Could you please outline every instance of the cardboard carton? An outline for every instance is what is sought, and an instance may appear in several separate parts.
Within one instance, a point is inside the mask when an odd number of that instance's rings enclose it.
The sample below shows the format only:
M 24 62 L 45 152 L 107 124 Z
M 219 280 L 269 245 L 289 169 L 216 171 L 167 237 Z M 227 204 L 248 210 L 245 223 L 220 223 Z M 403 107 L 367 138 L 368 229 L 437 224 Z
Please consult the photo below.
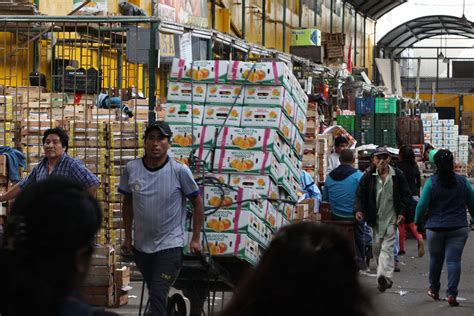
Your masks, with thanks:
M 168 102 L 184 103 L 189 104 L 193 103 L 196 104 L 204 104 L 206 99 L 207 84 L 195 83 L 171 82 L 169 84 L 167 99 Z
M 242 112 L 242 106 L 226 106 L 206 105 L 204 108 L 204 112 L 203 125 L 234 126 L 238 127 L 240 124 Z
M 281 85 L 290 91 L 291 91 L 290 77 L 292 74 L 288 67 L 282 62 L 266 62 L 256 63 L 248 62 L 234 61 L 229 63 L 229 66 L 227 74 L 227 81 L 233 84 L 240 83 L 252 83 L 266 85 Z
M 291 46 L 321 46 L 321 31 L 315 28 L 311 28 L 307 29 L 293 29 L 292 32 L 291 42 Z
M 244 107 L 243 109 L 242 118 L 240 126 L 242 127 L 265 128 L 267 127 L 279 130 L 285 139 L 290 142 L 294 126 L 291 122 L 286 116 L 281 108 L 274 108 L 252 107 Z
M 238 208 L 242 209 L 244 208 L 249 210 L 260 216 L 262 215 L 262 211 L 257 209 L 261 207 L 261 198 L 259 194 L 254 190 L 247 188 L 237 188 L 236 190 L 232 190 L 227 188 L 222 189 L 217 187 L 204 187 L 204 192 L 203 196 L 204 202 L 204 206 L 210 208 Z M 224 191 L 224 196 L 221 195 Z
M 193 81 L 201 83 L 225 83 L 226 81 L 227 73 L 229 62 L 220 60 L 209 60 L 193 61 L 193 62 L 182 59 L 174 59 L 172 65 L 170 76 L 170 81 L 181 81 L 188 82 Z
M 170 157 L 176 160 L 189 166 L 189 159 L 193 149 L 192 147 L 171 147 L 168 153 Z M 211 166 L 212 157 L 212 153 L 209 149 L 199 148 L 193 153 L 197 158 L 204 161 L 204 166 L 205 170 L 210 170 Z M 203 171 L 199 163 L 196 170 L 198 173 Z
M 274 205 L 268 201 L 264 201 L 263 204 L 263 208 L 265 212 L 265 222 L 269 225 L 272 230 L 275 230 L 276 228 L 276 215 L 277 211 Z
M 246 87 L 245 86 L 224 84 L 209 84 L 207 90 L 206 105 L 233 105 L 240 106 L 244 105 L 244 99 Z
M 255 107 L 259 106 L 270 107 L 281 107 L 288 116 L 288 117 L 293 118 L 296 114 L 296 109 L 295 102 L 291 94 L 285 87 L 279 86 L 262 86 L 257 85 L 253 86 L 247 86 L 245 93 L 245 105 Z
M 296 113 L 296 118 L 294 121 L 296 128 L 302 136 L 303 135 L 306 133 L 307 124 L 307 120 L 306 116 L 304 112 L 301 108 L 298 107 Z
M 276 183 L 271 177 L 266 175 L 262 176 L 258 175 L 238 174 L 230 174 L 229 179 L 229 184 L 233 186 L 253 189 L 260 195 L 275 199 L 279 198 L 278 188 Z
M 202 124 L 204 112 L 204 106 L 200 105 L 180 104 L 167 103 L 165 106 L 166 110 L 166 116 L 165 121 L 171 124 L 186 124 L 190 125 L 193 123 L 197 125 Z
M 296 128 L 295 127 L 293 134 L 291 145 L 292 149 L 293 149 L 299 159 L 301 159 L 302 158 L 305 147 L 305 143 L 303 138 Z
M 189 125 L 170 125 L 171 131 L 173 132 L 172 143 L 172 147 L 190 147 L 192 146 L 201 148 L 211 148 L 215 139 L 216 133 L 217 128 L 213 126 L 205 126 L 197 125 L 193 127 Z

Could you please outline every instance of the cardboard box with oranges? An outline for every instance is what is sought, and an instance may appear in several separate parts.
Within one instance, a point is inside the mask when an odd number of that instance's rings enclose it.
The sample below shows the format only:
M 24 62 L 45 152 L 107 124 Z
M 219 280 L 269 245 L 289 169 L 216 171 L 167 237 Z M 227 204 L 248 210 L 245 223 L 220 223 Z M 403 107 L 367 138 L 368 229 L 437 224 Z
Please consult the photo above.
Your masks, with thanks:
M 204 223 L 204 229 L 209 232 L 218 233 L 232 233 L 247 234 L 263 245 L 265 245 L 266 241 L 263 237 L 265 224 L 257 215 L 250 211 L 245 209 L 238 210 L 234 209 L 220 209 L 210 215 L 206 216 Z
M 266 175 L 262 176 L 258 175 L 236 174 L 230 174 L 229 180 L 229 184 L 233 186 L 254 189 L 258 194 L 274 199 L 279 199 L 279 194 L 278 187 L 274 180 L 269 176 Z
M 264 201 L 263 203 L 263 207 L 265 214 L 265 222 L 269 225 L 272 230 L 275 230 L 276 228 L 276 216 L 277 210 L 273 204 L 268 201 Z
M 193 148 L 191 147 L 171 147 L 168 153 L 169 157 L 174 159 L 189 166 L 189 161 Z M 205 170 L 202 170 L 200 164 L 197 165 L 196 172 L 201 172 L 210 170 L 211 166 L 212 157 L 212 153 L 209 149 L 205 149 L 201 147 L 202 148 L 196 148 L 194 155 L 199 159 L 205 161 L 204 166 Z
M 278 179 L 280 165 L 273 153 L 256 151 L 230 150 L 216 149 L 213 167 L 214 172 L 223 173 L 242 173 L 260 175 L 269 175 L 276 179 Z
M 296 116 L 294 121 L 295 125 L 296 128 L 301 135 L 304 135 L 306 132 L 307 122 L 307 118 L 303 110 L 300 109 L 302 108 L 297 107 Z
M 189 124 L 189 125 L 193 123 L 197 125 L 202 124 L 203 117 L 204 113 L 204 106 L 200 105 L 180 104 L 169 103 L 165 104 L 166 116 L 165 121 L 171 124 Z
M 292 147 L 299 159 L 302 159 L 305 147 L 305 143 L 303 138 L 299 132 L 295 129 L 293 134 L 292 141 Z
M 277 210 L 276 219 L 276 229 L 277 231 L 281 228 L 285 226 L 290 225 L 291 223 L 283 214 L 282 212 L 278 211 Z
M 293 175 L 292 173 L 286 164 L 281 164 L 281 169 L 282 171 L 280 179 L 278 183 L 279 185 L 284 191 L 280 191 L 280 198 L 288 198 L 295 201 L 298 199 L 299 183 L 295 180 Z M 286 196 L 284 193 L 285 191 L 287 194 Z
M 278 207 L 278 212 L 282 214 L 288 221 L 292 221 L 294 219 L 295 209 L 295 203 L 283 202 Z M 283 190 L 279 192 L 282 200 L 292 201 L 293 200 L 288 194 L 286 191 L 287 190 Z
M 249 236 L 244 234 L 214 233 L 206 233 L 206 244 L 204 244 L 203 250 L 205 253 L 209 253 L 213 256 L 222 256 L 239 258 L 253 264 L 257 264 L 258 261 L 261 255 L 258 243 Z M 189 247 L 192 237 L 192 233 L 188 233 L 187 241 L 184 250 L 184 254 L 191 254 Z M 203 234 L 201 234 L 201 242 L 203 242 Z
M 220 148 L 240 150 L 255 150 L 267 152 L 273 152 L 280 160 L 283 154 L 282 148 L 284 141 L 277 132 L 278 131 L 268 128 L 264 129 L 250 128 L 224 127 L 218 136 L 217 141 L 217 147 Z
M 189 125 L 170 125 L 171 130 L 173 134 L 172 141 L 172 147 L 190 147 L 194 145 L 194 147 L 210 148 L 213 144 L 215 137 L 217 128 L 213 126 L 209 126 L 195 125 L 194 127 Z
M 255 106 L 274 107 L 281 107 L 288 116 L 288 117 L 293 118 L 295 115 L 295 104 L 294 100 L 289 91 L 286 90 L 285 87 L 279 86 L 263 86 L 256 85 L 252 86 L 248 86 L 245 91 L 245 98 L 244 103 L 246 106 L 250 106 L 257 107 Z
M 204 112 L 203 125 L 215 125 L 222 126 L 223 124 L 226 126 L 239 126 L 240 124 L 242 112 L 242 106 L 226 106 L 206 105 L 204 108 Z
M 216 84 L 209 84 L 207 91 L 206 104 L 211 105 L 232 105 L 234 104 L 240 106 L 244 105 L 244 93 L 245 87 L 238 85 Z
M 262 62 L 256 63 L 250 62 L 234 61 L 229 63 L 229 66 L 227 74 L 227 81 L 233 84 L 252 83 L 263 85 L 282 85 L 291 92 L 291 88 L 290 77 L 293 75 L 284 62 Z
M 213 208 L 220 207 L 220 209 L 246 209 L 251 211 L 258 215 L 260 218 L 265 219 L 265 213 L 263 212 L 261 198 L 257 192 L 251 189 L 245 188 L 237 188 L 234 190 L 227 188 L 222 189 L 217 187 L 206 186 L 203 193 L 204 205 L 207 208 Z
M 167 97 L 167 101 L 170 102 L 183 103 L 204 104 L 206 99 L 207 84 L 196 83 L 170 82 L 169 85 Z
M 240 127 L 267 128 L 271 128 L 279 130 L 280 132 L 287 141 L 290 142 L 294 126 L 288 118 L 283 112 L 281 108 L 250 107 L 249 107 L 244 107 Z
M 227 73 L 229 62 L 220 60 L 213 60 L 187 61 L 183 59 L 174 59 L 172 65 L 170 76 L 170 81 L 187 82 L 193 81 L 200 83 L 225 83 L 226 81 Z

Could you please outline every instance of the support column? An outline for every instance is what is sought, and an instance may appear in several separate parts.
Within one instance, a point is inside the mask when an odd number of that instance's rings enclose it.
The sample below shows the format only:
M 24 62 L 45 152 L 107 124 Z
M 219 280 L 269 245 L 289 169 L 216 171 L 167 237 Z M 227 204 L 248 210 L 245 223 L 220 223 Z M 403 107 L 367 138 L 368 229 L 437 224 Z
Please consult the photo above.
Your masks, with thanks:
M 366 34 L 366 16 L 364 16 L 363 35 L 363 66 L 366 67 L 366 53 L 367 49 Z
M 283 0 L 283 43 L 283 47 L 282 51 L 285 52 L 286 52 L 286 37 L 287 39 L 286 30 L 286 14 L 287 4 L 287 0 Z
M 149 125 L 153 124 L 156 120 L 155 105 L 156 107 L 156 86 L 157 88 L 156 79 L 157 58 L 156 43 L 156 38 L 158 34 L 158 21 L 152 21 L 150 27 L 150 38 L 148 70 L 149 72 L 149 106 L 148 123 Z
M 242 14 L 241 25 L 242 39 L 245 40 L 246 24 L 246 0 L 240 0 L 242 1 L 241 16 Z
M 357 10 L 355 10 L 354 21 L 354 59 L 354 66 L 357 66 L 357 31 Z
M 266 34 L 265 35 L 266 29 L 266 0 L 262 0 L 262 7 L 263 11 L 262 16 L 262 46 L 265 46 Z
M 334 0 L 330 0 L 330 32 L 332 35 L 333 31 L 333 18 L 334 4 Z

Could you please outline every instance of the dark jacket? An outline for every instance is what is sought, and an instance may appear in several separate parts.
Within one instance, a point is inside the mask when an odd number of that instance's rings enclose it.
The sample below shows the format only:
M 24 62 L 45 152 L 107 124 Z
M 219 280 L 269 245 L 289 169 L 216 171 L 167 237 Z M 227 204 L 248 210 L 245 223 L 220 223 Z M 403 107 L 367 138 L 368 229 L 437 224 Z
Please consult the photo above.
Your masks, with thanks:
M 375 167 L 373 167 L 366 171 L 361 179 L 358 187 L 356 191 L 356 196 L 354 204 L 354 212 L 359 211 L 363 213 L 365 219 L 369 225 L 375 225 L 377 216 L 376 197 L 376 182 Z M 411 200 L 411 193 L 402 171 L 396 167 L 392 167 L 395 171 L 395 175 L 392 180 L 393 182 L 393 197 L 396 214 L 405 216 Z
M 421 178 L 420 172 L 417 164 L 414 165 L 407 161 L 401 161 L 395 166 L 398 168 L 402 171 L 409 186 L 410 190 L 412 196 L 420 196 Z

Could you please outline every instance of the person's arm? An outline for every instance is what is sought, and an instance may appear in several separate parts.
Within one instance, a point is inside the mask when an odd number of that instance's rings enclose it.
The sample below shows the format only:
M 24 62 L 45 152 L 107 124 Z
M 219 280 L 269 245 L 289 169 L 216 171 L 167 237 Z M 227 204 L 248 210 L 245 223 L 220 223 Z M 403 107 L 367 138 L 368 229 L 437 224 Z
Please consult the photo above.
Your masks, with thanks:
M 356 217 L 357 220 L 362 220 L 364 216 L 365 211 L 364 208 L 364 203 L 365 199 L 369 198 L 371 198 L 367 196 L 367 186 L 366 182 L 370 179 L 370 173 L 365 173 L 360 180 L 357 188 L 356 191 L 354 202 L 354 213 Z
M 83 164 L 77 160 L 71 166 L 71 173 L 74 179 L 82 184 L 87 187 L 87 191 L 92 195 L 90 196 L 96 197 L 97 193 L 97 189 L 99 186 L 99 181 L 96 175 L 94 174 Z
M 398 220 L 399 220 L 400 223 L 403 223 L 406 217 L 407 212 L 411 201 L 412 199 L 412 193 L 409 186 L 407 181 L 403 173 L 403 171 L 399 170 L 399 180 L 400 206 L 401 208 Z
M 429 178 L 425 183 L 424 187 L 423 188 L 421 196 L 419 200 L 416 208 L 414 221 L 416 225 L 420 225 L 428 207 L 431 196 L 431 188 L 432 190 L 431 178 Z
M 124 227 L 125 234 L 124 241 L 122 246 L 122 250 L 124 253 L 128 253 L 131 251 L 132 239 L 132 233 L 133 215 L 134 217 L 133 210 L 133 200 L 132 195 L 124 195 L 122 206 L 122 216 Z
M 0 195 L 0 202 L 8 201 L 17 197 L 21 190 L 22 189 L 19 184 L 15 184 L 9 191 Z
M 328 155 L 328 163 L 326 171 L 326 176 L 329 175 L 330 172 L 334 169 L 335 169 L 335 162 L 333 158 L 333 154 L 329 154 L 331 155 Z
M 473 221 L 474 217 L 474 192 L 470 183 L 466 177 L 466 185 L 468 189 L 468 195 L 466 200 L 467 204 L 466 202 L 471 218 L 471 222 Z
M 91 196 L 93 196 L 95 199 L 97 195 L 97 190 L 99 186 L 98 184 L 96 185 L 94 185 L 87 188 L 87 190 Z
M 189 198 L 189 199 L 193 206 L 193 226 L 192 239 L 189 246 L 192 253 L 200 253 L 202 250 L 200 239 L 200 234 L 202 227 L 204 219 L 204 210 L 202 198 L 199 194 Z

